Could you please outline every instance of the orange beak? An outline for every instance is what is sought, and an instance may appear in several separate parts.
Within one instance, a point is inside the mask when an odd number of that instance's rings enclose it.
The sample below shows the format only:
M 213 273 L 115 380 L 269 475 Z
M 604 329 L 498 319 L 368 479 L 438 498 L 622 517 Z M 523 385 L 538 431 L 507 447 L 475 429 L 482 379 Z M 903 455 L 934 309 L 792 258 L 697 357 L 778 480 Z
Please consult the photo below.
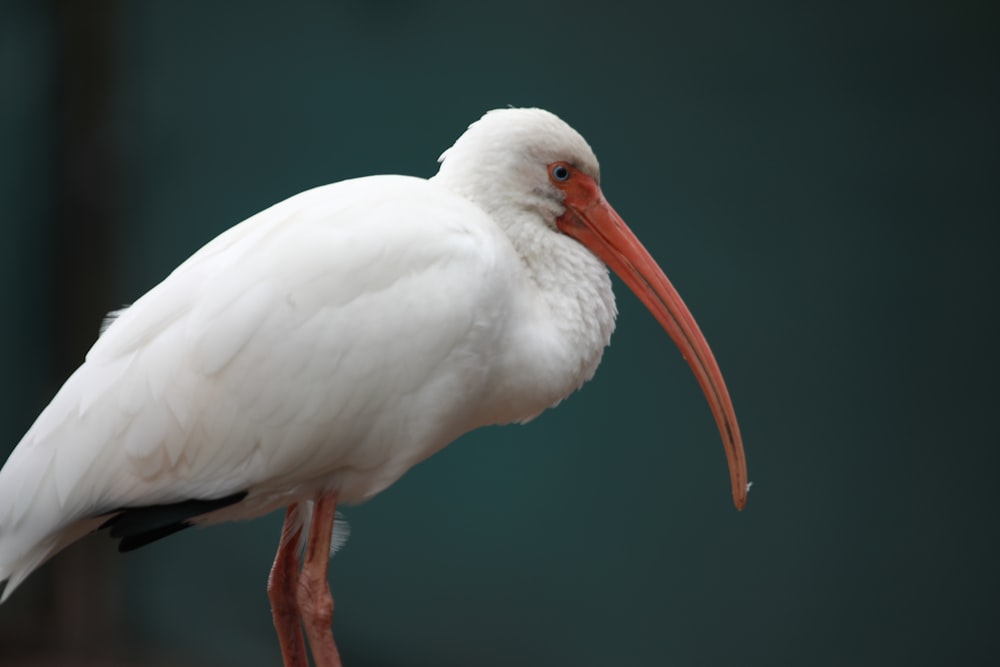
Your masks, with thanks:
M 556 221 L 559 230 L 583 244 L 610 267 L 642 301 L 671 337 L 692 369 L 709 403 L 722 438 L 729 466 L 734 504 L 739 511 L 745 506 L 748 487 L 746 461 L 736 416 L 722 374 L 707 342 L 690 312 L 664 273 L 622 219 L 606 201 L 600 188 L 594 179 L 570 165 L 560 162 L 549 166 L 549 176 L 552 183 L 565 193 L 565 212 Z

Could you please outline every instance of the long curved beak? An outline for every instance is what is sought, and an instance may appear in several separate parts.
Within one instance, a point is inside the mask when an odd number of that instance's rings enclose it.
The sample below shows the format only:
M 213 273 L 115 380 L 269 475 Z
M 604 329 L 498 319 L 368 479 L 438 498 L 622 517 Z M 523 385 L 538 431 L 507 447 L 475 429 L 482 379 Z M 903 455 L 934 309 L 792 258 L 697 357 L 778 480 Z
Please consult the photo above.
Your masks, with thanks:
M 748 477 L 742 440 L 733 406 L 721 372 L 708 344 L 699 327 L 678 293 L 655 261 L 622 219 L 607 202 L 596 182 L 589 176 L 571 167 L 572 177 L 565 182 L 554 183 L 566 193 L 566 212 L 557 219 L 557 226 L 564 233 L 580 242 L 606 263 L 629 287 L 646 306 L 671 337 L 692 369 L 709 403 L 722 438 L 729 466 L 734 504 L 739 511 L 746 505 Z

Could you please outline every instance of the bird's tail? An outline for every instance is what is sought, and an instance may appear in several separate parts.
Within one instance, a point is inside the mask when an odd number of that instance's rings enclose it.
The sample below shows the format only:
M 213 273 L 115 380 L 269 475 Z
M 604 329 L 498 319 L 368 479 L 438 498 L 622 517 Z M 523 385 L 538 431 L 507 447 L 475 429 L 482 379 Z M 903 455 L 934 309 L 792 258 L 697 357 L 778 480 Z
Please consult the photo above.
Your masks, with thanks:
M 2 604 L 29 575 L 65 547 L 98 528 L 104 519 L 99 517 L 80 521 L 48 534 L 39 540 L 30 535 L 19 534 L 19 531 L 5 531 L 0 527 L 0 604 Z
M 18 446 L 0 470 L 0 603 L 5 601 L 27 576 L 62 549 L 100 525 L 101 518 L 75 515 L 60 503 L 51 464 L 53 455 L 52 447 L 32 447 Z M 37 421 L 21 443 L 30 439 L 37 425 Z

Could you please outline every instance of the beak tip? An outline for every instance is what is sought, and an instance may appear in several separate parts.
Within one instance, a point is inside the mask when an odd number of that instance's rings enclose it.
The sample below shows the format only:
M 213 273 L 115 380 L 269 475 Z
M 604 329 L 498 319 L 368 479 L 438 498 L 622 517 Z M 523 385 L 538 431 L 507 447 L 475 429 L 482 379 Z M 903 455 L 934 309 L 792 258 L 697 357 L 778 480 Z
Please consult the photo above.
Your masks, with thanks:
M 737 511 L 741 511 L 745 508 L 749 491 L 753 484 L 753 482 L 748 482 L 742 488 L 734 487 L 734 491 L 733 495 L 734 505 Z

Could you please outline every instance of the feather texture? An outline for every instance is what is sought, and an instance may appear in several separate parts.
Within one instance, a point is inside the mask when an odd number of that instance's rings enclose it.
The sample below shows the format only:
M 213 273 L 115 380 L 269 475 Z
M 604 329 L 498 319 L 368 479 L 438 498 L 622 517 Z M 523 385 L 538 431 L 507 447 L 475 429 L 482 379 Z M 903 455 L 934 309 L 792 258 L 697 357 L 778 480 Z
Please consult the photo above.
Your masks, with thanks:
M 251 518 L 334 489 L 344 503 L 363 501 L 390 485 L 411 467 L 466 432 L 481 425 L 525 421 L 558 402 L 592 376 L 613 329 L 615 310 L 606 268 L 585 247 L 555 232 L 541 211 L 523 210 L 524 228 L 469 197 L 461 169 L 437 180 L 378 175 L 307 190 L 254 216 L 210 241 L 133 305 L 113 314 L 82 365 L 67 381 L 26 434 L 0 472 L 0 582 L 7 581 L 0 602 L 36 567 L 74 540 L 106 523 L 125 522 L 123 508 L 167 506 L 191 511 L 151 527 L 151 538 L 182 525 Z M 555 292 L 539 262 L 553 260 L 563 282 Z M 447 159 L 461 162 L 468 152 L 459 140 Z M 575 152 L 587 145 L 564 124 Z M 522 188 L 523 174 L 513 173 L 507 188 Z

